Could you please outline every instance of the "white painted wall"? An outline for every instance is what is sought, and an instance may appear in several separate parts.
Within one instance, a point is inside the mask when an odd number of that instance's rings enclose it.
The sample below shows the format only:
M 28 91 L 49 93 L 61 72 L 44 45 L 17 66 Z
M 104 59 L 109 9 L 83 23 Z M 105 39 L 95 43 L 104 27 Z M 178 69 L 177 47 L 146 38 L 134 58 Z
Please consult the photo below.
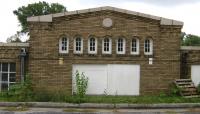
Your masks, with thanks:
M 75 73 L 78 69 L 79 72 L 84 72 L 85 75 L 88 76 L 89 80 L 87 94 L 92 95 L 99 95 L 107 93 L 105 94 L 109 95 L 139 95 L 140 74 L 140 66 L 138 65 L 118 64 L 96 65 L 82 64 L 75 64 L 77 65 L 73 65 L 73 91 L 75 91 Z
M 198 85 L 200 82 L 200 65 L 192 65 L 191 68 L 191 78 L 195 85 L 195 86 L 199 86 Z

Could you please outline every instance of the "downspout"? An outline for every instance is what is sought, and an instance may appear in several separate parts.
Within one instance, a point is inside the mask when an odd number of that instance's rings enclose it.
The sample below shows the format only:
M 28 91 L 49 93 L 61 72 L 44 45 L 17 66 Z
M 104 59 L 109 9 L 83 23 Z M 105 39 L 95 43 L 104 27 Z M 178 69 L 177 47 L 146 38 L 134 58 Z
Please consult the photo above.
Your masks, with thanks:
M 25 65 L 25 58 L 27 54 L 26 53 L 26 49 L 25 48 L 21 48 L 20 57 L 20 71 L 21 83 L 23 83 L 25 79 L 25 75 L 24 77 L 25 73 L 24 67 Z

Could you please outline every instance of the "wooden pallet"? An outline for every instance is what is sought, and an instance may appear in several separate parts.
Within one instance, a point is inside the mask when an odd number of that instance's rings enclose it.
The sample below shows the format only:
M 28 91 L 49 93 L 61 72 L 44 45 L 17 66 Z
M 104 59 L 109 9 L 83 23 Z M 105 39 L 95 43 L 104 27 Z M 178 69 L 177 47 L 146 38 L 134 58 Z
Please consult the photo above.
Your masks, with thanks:
M 174 82 L 176 86 L 176 87 L 180 89 L 180 95 L 186 98 L 200 97 L 196 87 L 195 86 L 191 79 L 176 79 Z

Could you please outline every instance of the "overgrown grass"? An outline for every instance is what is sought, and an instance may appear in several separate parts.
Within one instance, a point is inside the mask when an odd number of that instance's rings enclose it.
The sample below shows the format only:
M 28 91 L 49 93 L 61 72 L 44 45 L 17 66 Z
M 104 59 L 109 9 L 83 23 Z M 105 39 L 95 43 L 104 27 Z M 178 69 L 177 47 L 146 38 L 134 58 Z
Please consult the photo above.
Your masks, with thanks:
M 142 104 L 146 103 L 145 104 L 162 103 L 200 103 L 200 98 L 185 98 L 178 96 L 87 96 L 81 100 L 85 103 L 110 103 L 114 104 L 119 103 L 127 103 Z M 77 103 L 77 98 L 74 96 L 68 96 L 65 101 L 71 103 Z
M 59 102 L 76 103 L 112 103 L 110 104 L 124 103 L 145 104 L 162 103 L 200 103 L 200 98 L 185 98 L 178 96 L 86 96 L 83 98 L 81 98 L 77 96 L 67 96 L 56 94 L 54 95 L 42 94 L 43 93 L 36 95 L 34 98 L 26 100 L 27 99 L 22 100 L 27 102 L 29 101 L 36 102 L 34 101 L 41 102 Z M 14 101 L 12 102 L 21 101 L 14 97 L 10 97 L 0 96 L 0 101 Z
M 4 101 L 21 102 L 58 102 L 77 103 L 113 103 L 111 104 L 124 103 L 144 104 L 161 103 L 200 103 L 200 98 L 185 98 L 178 96 L 179 91 L 180 89 L 178 88 L 174 88 L 172 85 L 171 91 L 169 95 L 167 95 L 163 92 L 160 93 L 160 95 L 154 96 L 110 96 L 106 95 L 100 96 L 85 96 L 80 97 L 80 95 L 72 96 L 68 96 L 61 91 L 55 91 L 54 93 L 50 93 L 44 89 L 37 91 L 33 91 L 33 89 L 31 79 L 30 80 L 28 75 L 24 83 L 20 83 L 10 87 L 9 91 L 7 91 L 0 93 L 0 101 Z

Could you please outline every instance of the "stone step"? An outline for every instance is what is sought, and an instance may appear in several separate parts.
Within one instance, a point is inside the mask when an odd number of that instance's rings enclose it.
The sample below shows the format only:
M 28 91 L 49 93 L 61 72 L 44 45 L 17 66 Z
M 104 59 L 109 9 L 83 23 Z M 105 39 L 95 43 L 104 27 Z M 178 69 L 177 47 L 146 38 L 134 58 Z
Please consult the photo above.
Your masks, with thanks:
M 193 85 L 181 85 L 183 86 L 179 86 L 184 89 L 185 88 L 197 88 Z
M 196 92 L 182 92 L 183 97 L 184 96 L 193 95 L 198 95 L 198 93 Z
M 180 92 L 181 95 L 186 98 L 199 97 L 199 94 L 196 87 L 195 88 L 194 84 L 191 79 L 176 79 L 174 82 L 177 87 L 181 89 Z
M 179 82 L 192 82 L 192 80 L 190 79 L 177 79 L 174 81 Z
M 187 85 L 193 85 L 193 82 L 178 82 L 177 84 L 182 86 Z
M 180 90 L 183 92 L 198 92 L 196 88 L 186 88 L 184 89 Z

